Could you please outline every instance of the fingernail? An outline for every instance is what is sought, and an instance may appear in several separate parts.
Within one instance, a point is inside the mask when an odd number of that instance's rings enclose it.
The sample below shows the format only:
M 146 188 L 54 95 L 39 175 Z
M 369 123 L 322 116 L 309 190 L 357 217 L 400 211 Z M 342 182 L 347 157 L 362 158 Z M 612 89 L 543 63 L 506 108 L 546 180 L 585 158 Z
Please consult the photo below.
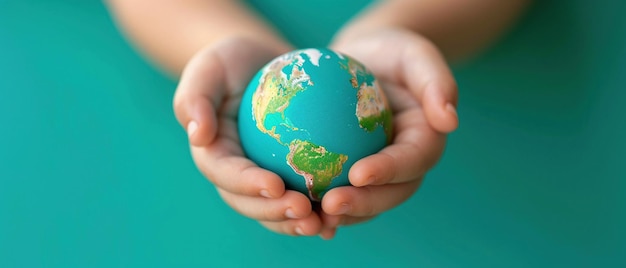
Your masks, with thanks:
M 198 124 L 197 122 L 192 120 L 192 121 L 189 122 L 187 126 L 187 132 L 189 137 L 190 137 L 196 132 L 198 128 Z
M 271 198 L 271 197 L 269 193 L 266 189 L 264 189 L 260 191 L 260 195 L 266 198 Z
M 285 212 L 285 216 L 288 218 L 292 219 L 296 219 L 298 218 L 295 214 L 291 208 L 288 208 Z
M 304 233 L 300 227 L 296 227 L 295 230 L 295 232 L 299 235 L 304 235 Z
M 456 116 L 458 116 L 456 108 L 451 103 L 447 103 L 445 108 L 447 108 L 445 109 L 452 113 Z
M 348 213 L 351 209 L 351 205 L 347 204 L 348 203 L 343 203 L 337 213 L 339 214 L 337 215 L 342 215 Z

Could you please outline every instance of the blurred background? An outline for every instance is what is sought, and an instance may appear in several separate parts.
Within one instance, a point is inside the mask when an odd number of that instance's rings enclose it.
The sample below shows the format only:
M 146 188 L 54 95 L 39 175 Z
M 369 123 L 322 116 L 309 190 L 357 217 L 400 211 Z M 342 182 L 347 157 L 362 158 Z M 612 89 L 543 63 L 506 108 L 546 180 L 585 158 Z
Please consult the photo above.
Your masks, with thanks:
M 461 128 L 450 136 L 447 152 L 416 195 L 401 206 L 366 224 L 340 229 L 335 240 L 285 237 L 268 232 L 255 222 L 237 214 L 222 202 L 211 185 L 198 173 L 189 156 L 186 136 L 175 120 L 170 105 L 176 83 L 151 66 L 123 39 L 100 1 L 70 0 L 0 0 L 0 267 L 164 267 L 275 266 L 317 267 L 321 266 L 454 267 L 626 267 L 626 114 L 623 110 L 626 99 L 626 1 L 538 1 L 515 28 L 486 53 L 453 69 L 459 84 Z M 299 47 L 324 46 L 335 30 L 368 1 L 352 1 L 353 6 L 329 0 L 304 1 L 256 0 L 251 4 L 269 17 Z M 319 18 L 314 23 L 299 18 Z

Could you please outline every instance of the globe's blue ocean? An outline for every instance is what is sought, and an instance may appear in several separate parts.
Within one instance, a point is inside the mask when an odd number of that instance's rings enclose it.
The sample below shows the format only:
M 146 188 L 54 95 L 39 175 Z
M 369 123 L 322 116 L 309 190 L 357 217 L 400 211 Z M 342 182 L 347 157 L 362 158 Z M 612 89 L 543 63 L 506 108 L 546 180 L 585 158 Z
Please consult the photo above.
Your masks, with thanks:
M 289 105 L 285 110 L 285 119 L 276 113 L 267 115 L 264 123 L 267 129 L 276 128 L 276 133 L 280 135 L 282 144 L 257 128 L 252 113 L 252 97 L 257 88 L 261 73 L 257 74 L 250 83 L 243 97 L 240 110 L 239 129 L 242 144 L 248 157 L 261 166 L 275 172 L 285 180 L 287 187 L 297 190 L 303 193 L 308 193 L 304 178 L 296 173 L 288 164 L 286 158 L 289 151 L 287 145 L 295 139 L 306 140 L 323 147 L 331 152 L 347 155 L 348 159 L 343 166 L 342 173 L 334 179 L 328 189 L 335 187 L 349 184 L 348 177 L 349 168 L 357 161 L 362 158 L 376 152 L 385 146 L 387 139 L 382 126 L 370 133 L 360 127 L 356 112 L 357 90 L 351 85 L 352 74 L 346 69 L 348 60 L 327 49 L 318 49 L 322 54 L 316 67 L 306 53 L 299 53 L 305 60 L 301 67 L 310 77 L 311 85 L 304 85 L 306 89 L 297 93 L 291 100 Z M 372 83 L 375 79 L 371 74 L 359 74 L 359 80 Z M 283 73 L 290 74 L 294 64 L 289 64 L 282 69 Z M 294 126 L 298 130 L 292 130 L 288 125 Z

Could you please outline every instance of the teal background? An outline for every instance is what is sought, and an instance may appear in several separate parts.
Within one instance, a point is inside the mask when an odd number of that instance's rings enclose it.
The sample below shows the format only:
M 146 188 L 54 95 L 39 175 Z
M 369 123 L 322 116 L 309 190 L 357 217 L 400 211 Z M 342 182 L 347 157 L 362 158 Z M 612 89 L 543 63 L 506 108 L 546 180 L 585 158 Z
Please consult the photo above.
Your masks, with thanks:
M 476 59 L 454 69 L 460 88 L 461 128 L 451 136 L 445 156 L 428 177 L 420 191 L 406 203 L 368 223 L 339 230 L 337 238 L 328 242 L 315 238 L 293 238 L 270 233 L 251 220 L 238 215 L 220 200 L 212 186 L 197 172 L 189 156 L 185 135 L 171 113 L 171 100 L 175 84 L 146 63 L 120 36 L 100 2 L 79 0 L 36 1 L 0 0 L 0 267 L 112 267 L 287 266 L 311 267 L 315 266 L 474 267 L 626 267 L 626 167 L 626 118 L 622 110 L 626 101 L 626 37 L 623 1 L 538 1 L 516 28 L 493 48 Z M 257 0 L 298 46 L 318 46 L 330 38 L 332 31 L 354 12 L 350 6 L 328 0 L 299 4 Z M 289 10 L 299 5 L 298 12 Z

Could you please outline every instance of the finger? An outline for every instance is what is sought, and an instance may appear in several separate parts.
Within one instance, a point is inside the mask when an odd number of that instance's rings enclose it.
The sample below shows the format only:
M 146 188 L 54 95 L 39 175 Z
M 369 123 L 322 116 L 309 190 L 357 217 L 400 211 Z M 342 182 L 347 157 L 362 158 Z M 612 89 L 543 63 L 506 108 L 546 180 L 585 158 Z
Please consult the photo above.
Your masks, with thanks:
M 192 146 L 191 151 L 195 164 L 207 179 L 220 188 L 235 194 L 254 196 L 261 196 L 269 198 L 276 198 L 282 196 L 285 190 L 285 185 L 281 178 L 274 173 L 259 167 L 249 159 L 245 158 L 236 133 L 236 122 L 224 119 L 221 120 L 218 128 L 219 134 L 215 142 L 203 147 Z
M 256 220 L 267 221 L 283 221 L 289 219 L 300 219 L 309 216 L 312 212 L 311 204 L 308 198 L 299 192 L 293 191 L 287 191 L 281 198 L 271 199 L 238 195 L 223 190 L 218 188 L 218 192 L 226 203 L 241 214 Z
M 429 127 L 422 114 L 418 109 L 410 109 L 398 114 L 397 114 L 394 122 L 396 127 L 396 136 L 393 144 L 386 147 L 379 152 L 362 159 L 358 161 L 350 168 L 348 176 L 352 185 L 357 187 L 369 185 L 381 185 L 389 183 L 403 183 L 415 180 L 422 177 L 431 168 L 435 165 L 443 152 L 445 144 L 446 135 L 436 131 Z
M 322 221 L 322 229 L 320 232 L 320 237 L 325 240 L 329 240 L 333 239 L 336 235 L 338 227 L 352 225 L 365 222 L 371 220 L 377 216 L 356 217 L 344 215 L 330 215 L 322 211 L 320 213 L 320 217 Z
M 374 216 L 357 217 L 351 216 L 346 216 L 342 217 L 340 222 L 339 225 L 342 226 L 348 226 L 363 223 L 371 220 L 377 217 L 377 215 L 372 215 Z
M 278 198 L 284 195 L 285 189 L 284 183 L 280 177 L 274 173 L 259 167 L 252 161 L 242 156 L 241 150 L 235 142 L 221 139 L 219 141 L 205 147 L 191 147 L 193 158 L 196 165 L 206 178 L 218 187 L 230 193 L 249 196 L 260 196 L 268 198 Z
M 320 237 L 325 240 L 329 240 L 334 238 L 336 234 L 339 223 L 339 218 L 343 216 L 335 216 L 329 215 L 323 211 L 320 203 L 316 203 L 317 205 L 315 208 L 315 210 L 319 216 L 322 222 L 322 228 L 320 232 Z M 335 217 L 337 219 L 335 222 Z
M 262 221 L 260 222 L 264 227 L 277 233 L 290 235 L 297 236 L 313 236 L 319 234 L 321 230 L 322 225 L 319 216 L 315 213 L 311 213 L 310 215 L 304 218 L 295 220 L 275 221 Z
M 326 194 L 322 200 L 322 207 L 325 213 L 332 215 L 344 215 L 360 217 L 374 216 L 395 207 L 403 202 L 411 196 L 416 191 L 422 180 L 417 180 L 401 184 L 389 184 L 377 186 L 353 187 L 352 186 L 340 187 L 333 189 Z
M 323 225 L 321 234 L 330 230 L 335 230 L 341 226 L 347 226 L 362 223 L 371 220 L 377 216 L 377 215 L 361 217 L 350 216 L 346 215 L 330 215 L 324 212 L 323 211 L 320 215 Z
M 387 30 L 386 32 L 373 34 L 348 44 L 342 43 L 338 50 L 344 52 L 362 62 L 381 80 L 392 81 L 397 81 L 408 86 L 413 94 L 423 106 L 429 124 L 438 131 L 445 133 L 453 131 L 458 125 L 458 118 L 456 112 L 456 108 L 458 96 L 456 83 L 449 69 L 445 60 L 438 50 L 430 41 L 411 32 L 399 30 Z M 391 45 L 398 51 L 394 53 L 372 53 L 372 51 L 384 51 Z
M 322 229 L 319 236 L 323 239 L 326 240 L 330 240 L 334 238 L 336 234 L 337 230 L 337 228 L 325 228 L 327 229 Z

